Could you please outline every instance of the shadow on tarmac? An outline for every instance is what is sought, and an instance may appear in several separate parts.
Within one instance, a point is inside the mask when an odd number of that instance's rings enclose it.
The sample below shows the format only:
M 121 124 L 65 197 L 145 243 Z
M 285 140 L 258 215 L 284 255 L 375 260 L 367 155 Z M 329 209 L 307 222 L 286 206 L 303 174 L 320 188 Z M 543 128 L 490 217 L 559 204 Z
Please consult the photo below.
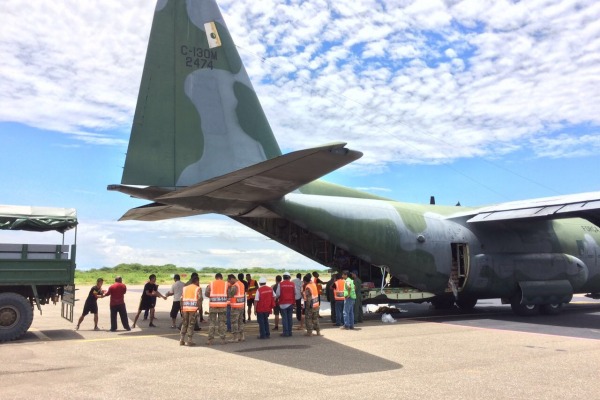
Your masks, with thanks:
M 217 336 L 210 349 L 238 355 L 269 363 L 278 364 L 284 367 L 290 367 L 328 376 L 338 376 L 395 370 L 403 368 L 401 364 L 386 359 L 345 345 L 327 338 L 327 333 L 334 329 L 322 324 L 321 332 L 324 336 L 304 337 L 303 331 L 293 330 L 292 337 L 281 337 L 279 332 L 271 330 L 271 338 L 266 340 L 257 340 L 258 326 L 255 322 L 245 324 L 246 341 L 237 343 L 220 344 L 220 340 Z M 207 349 L 205 343 L 207 339 L 208 324 L 203 324 L 201 332 L 195 332 L 193 340 L 198 344 L 196 348 Z M 172 340 L 179 340 L 179 334 L 169 335 Z M 337 366 L 333 364 L 332 360 L 336 360 Z

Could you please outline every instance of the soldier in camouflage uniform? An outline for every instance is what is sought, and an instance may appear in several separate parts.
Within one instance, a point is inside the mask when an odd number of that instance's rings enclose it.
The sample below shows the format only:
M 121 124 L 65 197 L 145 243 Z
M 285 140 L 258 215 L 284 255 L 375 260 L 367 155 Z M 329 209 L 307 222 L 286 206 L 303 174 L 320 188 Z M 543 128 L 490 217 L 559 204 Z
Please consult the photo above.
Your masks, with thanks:
M 306 275 L 303 280 L 306 286 L 303 293 L 305 301 L 305 321 L 306 331 L 305 336 L 312 336 L 313 328 L 316 332 L 316 336 L 320 336 L 319 315 L 319 298 L 317 288 L 315 283 L 311 281 L 310 275 Z
M 228 277 L 228 282 L 229 286 L 228 291 L 228 297 L 231 309 L 230 310 L 231 331 L 233 335 L 232 342 L 245 341 L 244 326 L 244 307 L 245 295 L 244 286 L 242 282 L 236 279 L 235 275 L 231 274 Z
M 182 309 L 182 324 L 180 334 L 181 334 L 180 341 L 180 345 L 194 346 L 195 344 L 192 340 L 196 318 L 196 314 L 203 299 L 201 290 L 199 287 L 199 279 L 197 275 L 192 278 L 191 284 L 185 287 L 183 291 L 181 303 Z
M 223 281 L 223 277 L 221 273 L 217 273 L 215 276 L 215 280 L 208 285 L 205 291 L 205 296 L 210 300 L 209 315 L 209 328 L 207 345 L 211 345 L 217 330 L 222 344 L 226 344 L 225 336 L 226 334 L 226 316 L 227 294 L 227 282 Z

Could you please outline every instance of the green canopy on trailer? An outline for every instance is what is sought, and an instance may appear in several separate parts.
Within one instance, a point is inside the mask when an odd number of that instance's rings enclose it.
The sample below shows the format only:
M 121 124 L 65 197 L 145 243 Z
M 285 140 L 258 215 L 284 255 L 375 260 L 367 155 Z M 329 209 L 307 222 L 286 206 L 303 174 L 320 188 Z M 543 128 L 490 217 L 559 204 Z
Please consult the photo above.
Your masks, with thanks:
M 77 226 L 78 223 L 75 208 L 69 208 L 40 207 L 24 206 L 0 205 L 0 230 L 18 230 L 39 232 L 54 231 L 63 233 Z

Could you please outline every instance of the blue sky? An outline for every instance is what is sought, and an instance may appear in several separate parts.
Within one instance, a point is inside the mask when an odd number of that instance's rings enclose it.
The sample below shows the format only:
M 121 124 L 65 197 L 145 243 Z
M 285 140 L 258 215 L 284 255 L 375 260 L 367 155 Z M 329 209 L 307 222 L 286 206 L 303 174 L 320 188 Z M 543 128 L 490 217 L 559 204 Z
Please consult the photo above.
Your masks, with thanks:
M 507 201 L 600 190 L 600 4 L 594 1 L 390 1 L 378 0 L 340 1 L 224 0 L 219 3 L 279 143 L 285 152 L 341 140 L 365 154 L 361 159 L 324 179 L 406 202 L 426 202 L 435 194 L 438 204 L 482 205 Z M 128 0 L 33 2 L 10 0 L 0 3 L 0 158 L 2 174 L 1 204 L 77 207 L 80 220 L 78 266 L 84 269 L 133 262 L 187 266 L 314 268 L 316 264 L 227 219 L 212 215 L 153 223 L 115 222 L 126 210 L 144 203 L 105 189 L 108 184 L 119 183 L 154 9 L 152 2 Z M 53 241 L 47 238 L 0 232 L 0 241 Z

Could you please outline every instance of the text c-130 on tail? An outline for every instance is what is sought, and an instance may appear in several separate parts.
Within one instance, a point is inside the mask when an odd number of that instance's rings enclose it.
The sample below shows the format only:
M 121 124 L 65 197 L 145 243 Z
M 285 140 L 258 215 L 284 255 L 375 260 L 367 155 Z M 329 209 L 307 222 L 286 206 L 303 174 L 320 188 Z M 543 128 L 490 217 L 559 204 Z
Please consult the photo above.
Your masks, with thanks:
M 361 157 L 362 153 L 346 148 L 344 143 L 334 143 L 282 155 L 280 150 L 215 0 L 159 0 L 156 7 L 131 135 L 121 183 L 107 188 L 153 202 L 128 211 L 120 220 L 153 221 L 209 213 L 223 214 L 330 268 L 358 270 L 363 280 L 378 282 L 388 274 L 391 280 L 385 289 L 370 292 L 372 302 L 409 301 L 428 301 L 441 308 L 457 305 L 462 308 L 473 308 L 479 298 L 500 298 L 509 302 L 517 314 L 555 313 L 578 292 L 600 297 L 600 192 L 514 202 L 479 208 L 452 207 L 403 203 L 318 180 L 322 176 Z

